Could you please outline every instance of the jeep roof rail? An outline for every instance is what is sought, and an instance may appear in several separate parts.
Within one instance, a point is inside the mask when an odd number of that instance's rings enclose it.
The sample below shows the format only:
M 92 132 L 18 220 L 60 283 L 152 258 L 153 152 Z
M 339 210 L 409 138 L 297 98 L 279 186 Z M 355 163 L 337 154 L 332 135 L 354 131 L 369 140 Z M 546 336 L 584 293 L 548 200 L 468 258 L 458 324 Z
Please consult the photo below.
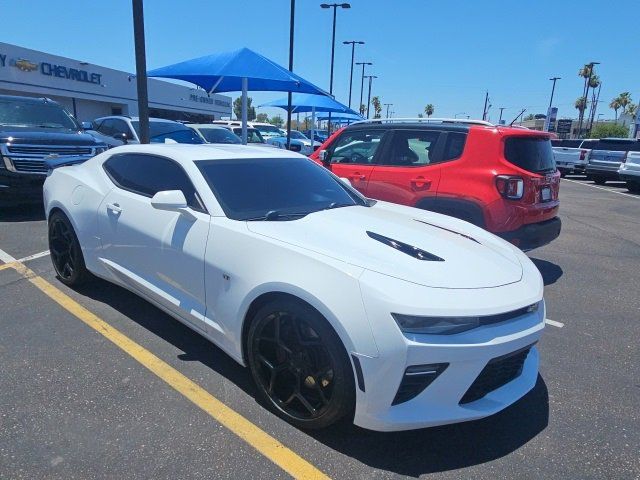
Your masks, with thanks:
M 353 125 L 367 123 L 448 123 L 471 124 L 495 127 L 495 125 L 489 122 L 481 120 L 477 120 L 454 118 L 423 118 L 417 117 L 415 118 L 387 118 L 369 119 L 350 123 Z

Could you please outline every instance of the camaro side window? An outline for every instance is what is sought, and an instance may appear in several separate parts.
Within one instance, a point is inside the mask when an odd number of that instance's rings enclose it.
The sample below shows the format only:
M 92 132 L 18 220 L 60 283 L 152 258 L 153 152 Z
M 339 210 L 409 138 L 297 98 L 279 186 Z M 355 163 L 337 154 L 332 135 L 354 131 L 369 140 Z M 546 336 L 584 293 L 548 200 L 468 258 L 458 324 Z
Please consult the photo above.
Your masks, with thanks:
M 330 159 L 331 163 L 364 164 L 371 164 L 385 132 L 381 130 L 379 131 L 359 131 L 344 133 L 336 142 L 335 146 L 330 154 Z
M 181 190 L 185 196 L 190 207 L 199 210 L 204 210 L 197 196 L 195 189 L 186 174 L 179 165 L 168 159 L 152 155 L 128 154 L 121 154 L 113 157 L 105 162 L 104 167 L 109 176 L 116 185 L 123 189 L 146 196 L 151 197 L 160 191 L 173 190 Z

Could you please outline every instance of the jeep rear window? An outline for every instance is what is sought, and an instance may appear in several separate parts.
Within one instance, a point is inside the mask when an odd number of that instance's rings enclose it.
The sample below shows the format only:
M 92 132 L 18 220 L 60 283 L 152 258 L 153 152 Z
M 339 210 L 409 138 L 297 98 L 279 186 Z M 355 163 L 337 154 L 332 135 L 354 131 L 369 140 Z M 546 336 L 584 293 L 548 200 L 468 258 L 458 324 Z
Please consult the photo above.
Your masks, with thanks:
M 505 144 L 505 158 L 511 163 L 525 170 L 535 173 L 544 173 L 556 171 L 556 167 L 550 140 L 546 138 L 524 137 L 511 137 L 506 139 Z

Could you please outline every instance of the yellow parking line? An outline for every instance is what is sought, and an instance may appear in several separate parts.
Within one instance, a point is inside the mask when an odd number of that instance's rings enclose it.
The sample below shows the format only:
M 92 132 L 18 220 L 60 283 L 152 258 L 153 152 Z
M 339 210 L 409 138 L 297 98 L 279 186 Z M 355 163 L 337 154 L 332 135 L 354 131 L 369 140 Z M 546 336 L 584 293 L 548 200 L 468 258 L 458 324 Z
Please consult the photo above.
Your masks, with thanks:
M 12 262 L 0 266 L 6 268 L 13 268 L 45 294 L 90 327 L 102 335 L 204 411 L 293 477 L 301 479 L 329 479 L 325 474 L 274 438 L 220 401 L 197 384 L 85 308 L 66 294 L 36 274 L 20 262 Z

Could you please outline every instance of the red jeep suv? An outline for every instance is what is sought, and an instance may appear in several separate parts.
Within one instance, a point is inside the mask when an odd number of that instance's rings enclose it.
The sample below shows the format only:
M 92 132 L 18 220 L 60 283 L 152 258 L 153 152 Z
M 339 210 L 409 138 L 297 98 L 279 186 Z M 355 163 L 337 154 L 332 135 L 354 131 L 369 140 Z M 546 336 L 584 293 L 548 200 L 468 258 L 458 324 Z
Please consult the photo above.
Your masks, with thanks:
M 544 245 L 558 237 L 562 224 L 557 215 L 559 207 L 558 197 L 560 173 L 556 170 L 549 134 L 513 127 L 495 126 L 482 121 L 436 120 L 425 121 L 405 121 L 377 120 L 355 123 L 336 132 L 310 157 L 342 177 L 349 179 L 352 185 L 368 197 L 434 211 L 466 220 L 504 238 L 526 251 Z

